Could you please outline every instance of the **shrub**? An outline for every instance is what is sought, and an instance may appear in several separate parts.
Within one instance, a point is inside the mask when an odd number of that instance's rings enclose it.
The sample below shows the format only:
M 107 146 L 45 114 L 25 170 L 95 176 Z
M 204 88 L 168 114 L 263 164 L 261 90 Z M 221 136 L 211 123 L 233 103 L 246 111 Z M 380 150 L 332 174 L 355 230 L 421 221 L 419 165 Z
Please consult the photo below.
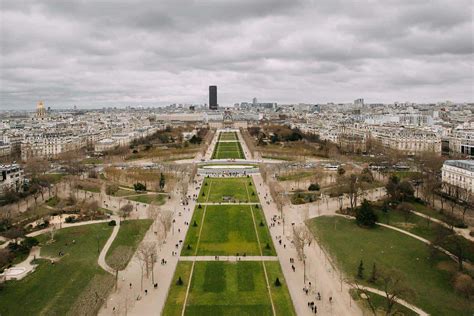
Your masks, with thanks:
M 75 218 L 72 216 L 68 216 L 67 218 L 66 216 L 65 223 L 73 223 L 75 222 Z
M 280 287 L 281 285 L 281 283 L 278 277 L 277 277 L 274 283 L 276 287 Z
M 137 192 L 141 191 L 145 191 L 147 190 L 146 185 L 145 185 L 141 183 L 138 183 L 134 184 L 134 190 Z
M 23 241 L 22 243 L 23 247 L 28 248 L 26 249 L 31 249 L 33 247 L 38 245 L 39 243 L 39 242 L 36 238 L 32 237 L 26 237 Z
M 116 226 L 116 221 L 114 220 L 112 220 L 108 222 L 108 226 Z
M 320 185 L 318 183 L 314 183 L 313 185 L 313 183 L 309 185 L 308 190 L 311 191 L 319 191 L 320 189 Z
M 177 280 L 176 285 L 181 286 L 185 283 L 182 281 L 181 275 Z

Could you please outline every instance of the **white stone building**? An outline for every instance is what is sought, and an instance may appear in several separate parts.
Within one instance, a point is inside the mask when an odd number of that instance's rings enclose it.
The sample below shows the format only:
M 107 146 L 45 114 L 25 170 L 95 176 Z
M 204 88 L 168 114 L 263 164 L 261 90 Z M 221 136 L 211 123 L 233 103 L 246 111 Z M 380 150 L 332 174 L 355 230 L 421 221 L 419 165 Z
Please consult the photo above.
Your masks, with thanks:
M 474 192 L 474 160 L 446 160 L 442 168 L 442 181 L 449 184 L 465 189 L 471 192 Z
M 17 164 L 12 164 L 10 165 L 0 165 L 0 193 L 3 193 L 5 190 L 10 188 L 16 191 L 21 191 L 24 181 L 24 172 L 22 168 Z

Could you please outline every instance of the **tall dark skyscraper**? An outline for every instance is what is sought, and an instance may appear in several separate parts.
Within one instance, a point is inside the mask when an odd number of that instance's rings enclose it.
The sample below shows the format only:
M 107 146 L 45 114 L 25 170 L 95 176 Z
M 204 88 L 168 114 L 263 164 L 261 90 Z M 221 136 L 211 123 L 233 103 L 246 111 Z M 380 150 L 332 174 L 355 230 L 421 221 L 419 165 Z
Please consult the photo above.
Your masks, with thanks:
M 213 110 L 217 110 L 218 107 L 217 102 L 217 86 L 209 86 L 209 109 Z

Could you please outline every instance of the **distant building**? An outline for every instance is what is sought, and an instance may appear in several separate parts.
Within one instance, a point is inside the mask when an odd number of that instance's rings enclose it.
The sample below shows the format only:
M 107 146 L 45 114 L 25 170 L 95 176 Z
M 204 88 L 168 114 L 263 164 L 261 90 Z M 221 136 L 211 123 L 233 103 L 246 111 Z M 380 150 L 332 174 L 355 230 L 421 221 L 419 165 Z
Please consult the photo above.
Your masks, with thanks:
M 36 108 L 36 117 L 40 119 L 42 119 L 46 117 L 46 110 L 42 101 L 39 101 Z
M 12 164 L 10 165 L 0 165 L 0 193 L 2 193 L 8 189 L 12 189 L 18 191 L 22 190 L 23 185 L 24 181 L 24 172 L 22 168 L 17 164 Z
M 98 153 L 102 153 L 113 149 L 118 146 L 118 142 L 115 141 L 115 140 L 108 138 L 107 138 L 97 142 L 94 147 L 95 152 Z
M 254 107 L 257 106 L 258 102 L 256 97 L 254 97 L 252 101 L 252 104 Z
M 363 98 L 359 98 L 359 99 L 354 100 L 354 106 L 359 107 L 364 107 L 364 100 Z
M 471 192 L 474 192 L 474 160 L 446 160 L 442 168 L 442 181 L 449 184 L 465 189 Z
M 216 110 L 218 109 L 217 98 L 217 86 L 209 86 L 209 109 L 212 110 Z

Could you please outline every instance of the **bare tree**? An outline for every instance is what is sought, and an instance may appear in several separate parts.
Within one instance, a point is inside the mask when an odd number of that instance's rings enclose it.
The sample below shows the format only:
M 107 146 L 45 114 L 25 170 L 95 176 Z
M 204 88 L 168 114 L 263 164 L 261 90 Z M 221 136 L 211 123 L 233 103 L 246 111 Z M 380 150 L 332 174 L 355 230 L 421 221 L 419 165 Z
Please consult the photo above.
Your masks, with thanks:
M 310 245 L 313 240 L 313 235 L 305 225 L 301 225 L 299 226 L 293 226 L 293 235 L 292 237 L 293 243 L 297 251 L 298 257 L 300 260 L 304 260 L 305 258 L 304 250 L 305 246 L 310 246 Z
M 139 246 L 137 250 L 137 258 L 144 264 L 147 280 L 149 276 L 151 270 L 152 278 L 152 282 L 154 285 L 154 265 L 157 259 L 157 244 L 154 242 L 142 242 Z
M 52 224 L 50 227 L 49 232 L 50 236 L 50 240 L 53 241 L 54 241 L 54 238 L 57 231 L 57 228 L 55 224 Z
M 404 298 L 413 296 L 414 292 L 406 285 L 403 277 L 399 271 L 395 270 L 381 270 L 377 272 L 377 279 L 380 283 L 381 287 L 385 294 L 386 304 L 386 315 L 392 315 L 394 307 L 398 300 Z
M 121 207 L 119 212 L 121 217 L 125 220 L 130 215 L 133 210 L 133 206 L 130 202 Z
M 125 269 L 130 259 L 133 255 L 133 250 L 131 247 L 127 246 L 118 246 L 117 248 L 113 250 L 112 254 L 107 258 L 107 262 L 110 267 L 115 270 L 115 289 L 117 289 L 118 281 L 118 272 Z
M 349 282 L 349 285 L 356 291 L 357 295 L 363 295 L 364 303 L 365 301 L 374 316 L 377 314 L 377 309 L 373 301 L 372 300 L 371 292 L 366 288 L 355 281 L 351 281 L 353 282 Z
M 160 213 L 159 220 L 163 228 L 164 232 L 164 236 L 165 240 L 167 238 L 167 234 L 170 230 L 173 224 L 173 219 L 174 215 L 172 211 L 166 210 L 162 210 Z

